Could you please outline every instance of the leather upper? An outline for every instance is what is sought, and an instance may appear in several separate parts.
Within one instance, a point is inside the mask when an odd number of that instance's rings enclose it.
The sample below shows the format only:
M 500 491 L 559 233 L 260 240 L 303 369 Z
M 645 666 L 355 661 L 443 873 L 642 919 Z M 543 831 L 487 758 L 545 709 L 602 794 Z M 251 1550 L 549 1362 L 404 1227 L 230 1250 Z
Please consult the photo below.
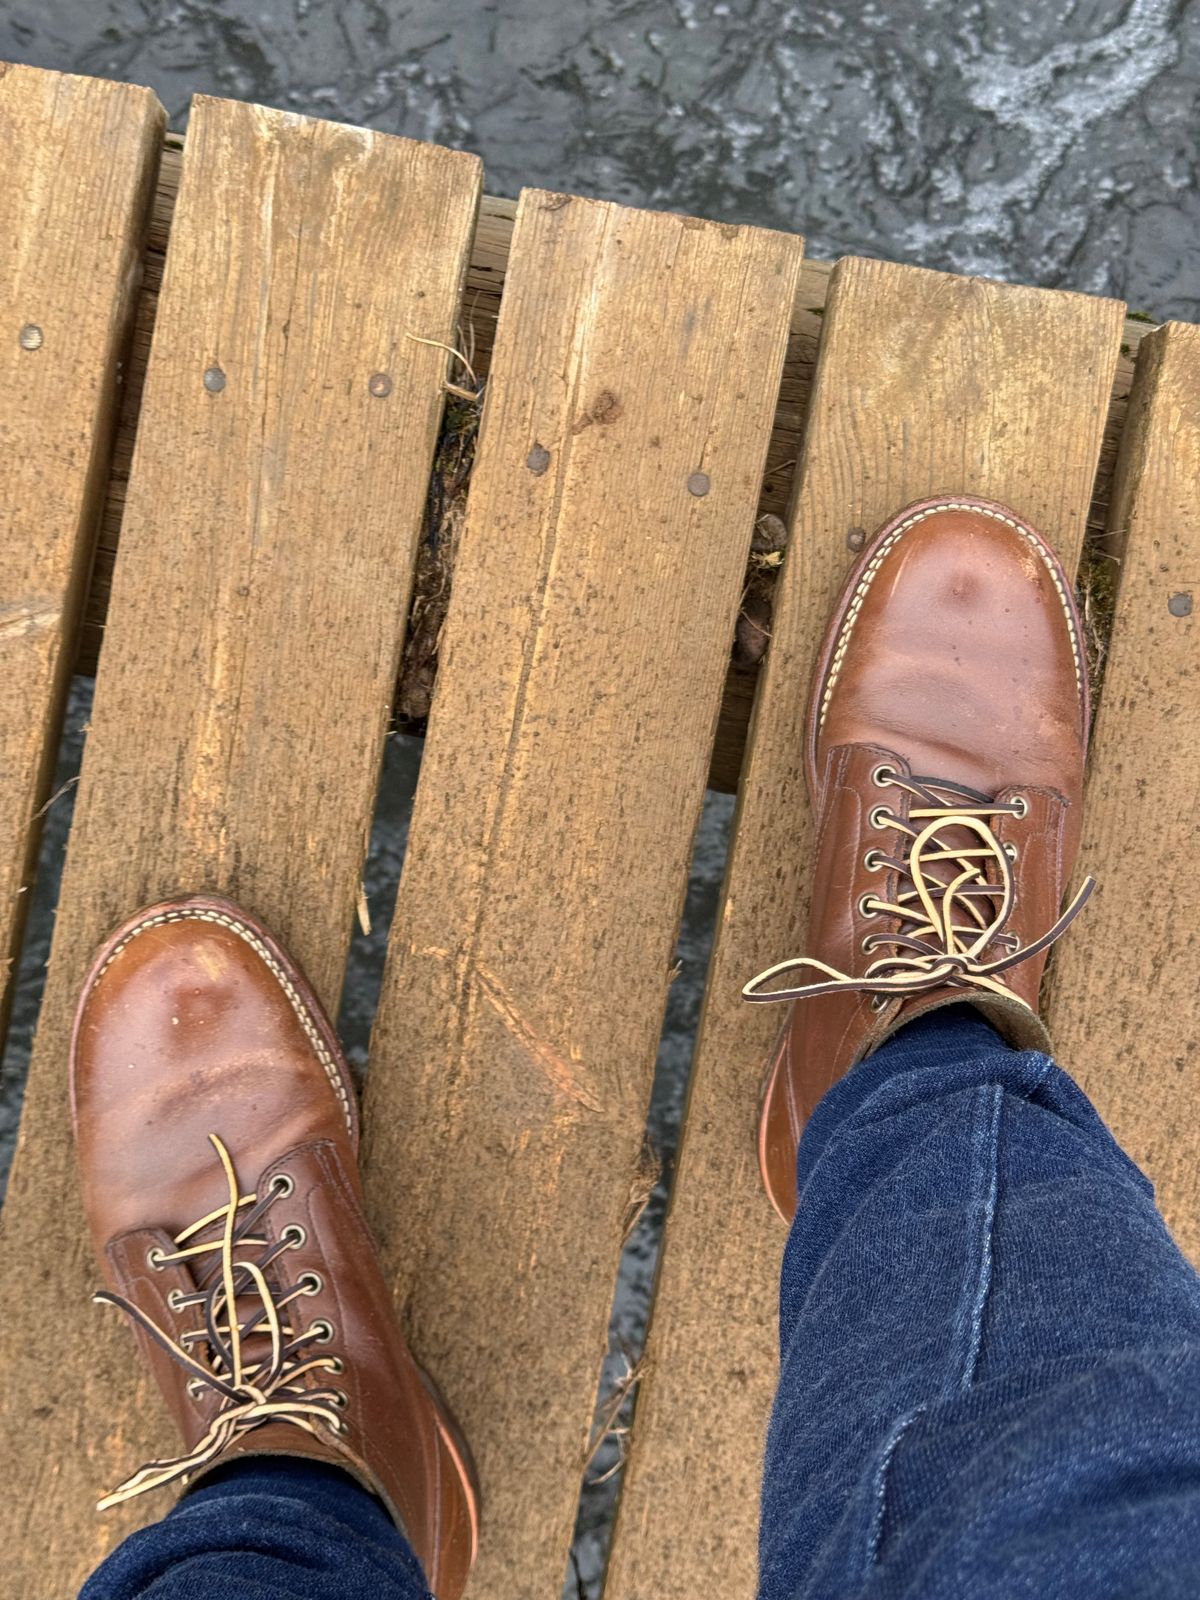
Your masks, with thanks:
M 806 953 L 844 974 L 858 977 L 890 950 L 886 936 L 910 925 L 871 908 L 912 886 L 904 871 L 880 866 L 912 843 L 903 830 L 880 824 L 880 807 L 918 833 L 925 824 L 909 814 L 924 803 L 903 785 L 909 779 L 941 781 L 978 794 L 959 803 L 981 811 L 1000 806 L 983 819 L 1010 860 L 1014 899 L 1004 936 L 1025 948 L 1054 926 L 1078 848 L 1089 711 L 1085 655 L 1071 588 L 1059 562 L 1043 539 L 1012 511 L 989 502 L 957 497 L 908 506 L 878 532 L 852 571 L 822 646 L 810 696 L 806 769 L 817 837 Z M 799 1136 L 818 1099 L 853 1065 L 915 1014 L 958 1000 L 978 1005 L 1014 1044 L 1048 1047 L 1036 1010 L 1045 950 L 1000 973 L 1001 995 L 953 980 L 901 999 L 844 988 L 795 1001 L 771 1063 L 760 1121 L 759 1158 L 769 1195 L 786 1219 L 796 1210 L 795 1167 Z M 935 845 L 966 850 L 981 844 L 969 826 L 943 826 Z M 980 953 L 984 962 L 1006 955 L 999 941 Z M 936 861 L 933 871 L 945 877 L 951 869 Z
M 267 1271 L 279 1293 L 304 1285 L 282 1312 L 297 1335 L 318 1328 L 306 1351 L 336 1359 L 338 1372 L 310 1374 L 310 1387 L 336 1385 L 345 1406 L 332 1425 L 318 1419 L 311 1433 L 287 1420 L 262 1421 L 222 1450 L 203 1470 L 238 1455 L 287 1453 L 325 1460 L 352 1472 L 382 1499 L 408 1536 L 441 1600 L 461 1593 L 474 1554 L 477 1512 L 466 1453 L 437 1395 L 404 1344 L 365 1218 L 357 1164 L 358 1112 L 349 1074 L 327 1019 L 302 975 L 262 926 L 225 901 L 194 897 L 143 912 L 113 936 L 98 956 L 81 995 L 72 1049 L 72 1103 L 87 1216 L 108 1285 L 175 1338 L 204 1326 L 202 1304 L 173 1308 L 170 1297 L 197 1293 L 207 1259 L 162 1262 L 183 1230 L 228 1204 L 229 1190 L 209 1135 L 217 1135 L 229 1152 L 242 1194 L 272 1197 L 253 1234 L 279 1250 Z M 195 1380 L 139 1326 L 134 1333 L 191 1451 L 223 1406 L 222 1395 Z M 261 1328 L 249 1343 L 258 1355 L 267 1342 Z

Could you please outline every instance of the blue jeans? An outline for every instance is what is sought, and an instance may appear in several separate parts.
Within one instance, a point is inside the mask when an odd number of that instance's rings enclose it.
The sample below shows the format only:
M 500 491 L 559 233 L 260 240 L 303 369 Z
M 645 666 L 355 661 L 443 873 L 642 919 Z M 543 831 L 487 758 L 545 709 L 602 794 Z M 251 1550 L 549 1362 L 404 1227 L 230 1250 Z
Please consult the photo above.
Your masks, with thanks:
M 956 1006 L 910 1025 L 826 1095 L 804 1136 L 799 1161 L 800 1209 L 786 1249 L 781 1292 L 781 1378 L 766 1449 L 760 1548 L 761 1600 L 1091 1600 L 1200 1595 L 1200 1282 L 1174 1246 L 1155 1207 L 1151 1186 L 1121 1151 L 1083 1095 L 1045 1055 L 1010 1050 L 977 1014 Z M 409 1600 L 426 1594 L 417 1562 L 376 1503 L 348 1478 L 298 1463 L 245 1464 L 196 1489 L 158 1524 L 130 1538 L 85 1585 L 83 1600 Z
M 216 1472 L 183 1497 L 163 1520 L 129 1536 L 85 1583 L 79 1600 L 311 1600 L 427 1600 L 428 1590 L 418 1560 L 382 1505 L 346 1473 L 298 1458 L 251 1458 Z

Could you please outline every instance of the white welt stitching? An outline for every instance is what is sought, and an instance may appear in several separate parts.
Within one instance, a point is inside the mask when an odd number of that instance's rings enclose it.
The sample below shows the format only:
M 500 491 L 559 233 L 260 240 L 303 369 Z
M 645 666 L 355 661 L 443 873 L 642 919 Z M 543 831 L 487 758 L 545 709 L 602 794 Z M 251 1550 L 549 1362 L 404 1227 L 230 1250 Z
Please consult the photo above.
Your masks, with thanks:
M 1063 605 L 1072 646 L 1077 688 L 1083 690 L 1082 656 L 1071 607 L 1058 572 L 1040 542 L 1032 537 L 1016 520 L 984 506 L 963 502 L 941 502 L 915 514 L 896 527 L 880 547 L 860 578 L 840 631 L 822 701 L 818 727 L 823 728 L 832 694 L 842 666 L 850 636 L 870 586 L 886 555 L 898 539 L 913 526 L 930 516 L 945 510 L 965 510 L 991 517 L 1013 528 L 1037 553 L 1050 574 Z
M 135 925 L 114 948 L 96 975 L 97 983 L 116 957 L 142 932 L 154 926 L 190 920 L 215 923 L 228 928 L 252 948 L 278 981 L 319 1060 L 340 1102 L 346 1121 L 348 1132 L 353 1136 L 353 1124 L 349 1098 L 338 1066 L 321 1036 L 306 1005 L 290 980 L 287 973 L 260 938 L 245 924 L 216 910 L 179 909 L 150 917 Z

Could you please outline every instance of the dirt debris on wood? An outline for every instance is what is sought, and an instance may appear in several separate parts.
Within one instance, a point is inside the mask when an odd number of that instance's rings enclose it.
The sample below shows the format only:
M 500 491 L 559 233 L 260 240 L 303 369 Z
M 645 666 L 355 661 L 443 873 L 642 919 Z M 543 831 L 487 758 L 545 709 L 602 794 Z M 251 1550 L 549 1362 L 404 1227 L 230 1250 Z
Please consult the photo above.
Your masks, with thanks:
M 476 450 L 483 397 L 482 386 L 473 393 L 457 386 L 448 386 L 447 403 L 430 483 L 394 714 L 397 730 L 423 734 L 432 700 L 441 636 L 449 601 L 452 574 L 467 505 L 467 493 Z

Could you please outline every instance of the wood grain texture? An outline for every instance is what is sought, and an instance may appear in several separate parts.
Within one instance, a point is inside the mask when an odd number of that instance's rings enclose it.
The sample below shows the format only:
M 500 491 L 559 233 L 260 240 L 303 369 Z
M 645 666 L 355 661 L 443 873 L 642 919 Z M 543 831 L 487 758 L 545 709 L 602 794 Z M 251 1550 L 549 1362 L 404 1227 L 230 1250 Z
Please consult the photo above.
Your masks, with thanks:
M 0 156 L 7 179 L 0 189 L 0 452 L 5 480 L 0 510 L 0 1050 L 5 1036 L 7 975 L 16 952 L 59 735 L 66 682 L 71 669 L 81 602 L 86 591 L 115 422 L 119 371 L 128 336 L 148 207 L 161 145 L 164 112 L 149 90 L 0 64 Z
M 1200 328 L 1173 323 L 1143 343 L 1112 505 L 1112 532 L 1124 549 L 1113 634 L 1093 739 L 1081 858 L 1100 883 L 1087 911 L 1056 951 L 1050 979 L 1050 1028 L 1060 1058 L 1095 1103 L 1125 1149 L 1153 1179 L 1164 1216 L 1192 1261 L 1200 1261 L 1200 1059 L 1194 1025 L 1200 896 L 1191 860 L 1197 829 L 1197 753 L 1200 731 Z
M 799 239 L 530 191 L 520 204 L 475 472 L 373 1043 L 366 1104 L 368 1189 L 407 1330 L 461 1419 L 482 1471 L 485 1526 L 472 1594 L 498 1600 L 558 1594 L 565 1572 L 632 1174 L 637 1163 L 687 873 L 775 403 L 800 259 Z
M 106 615 L 110 575 L 119 537 L 127 469 L 136 424 L 139 381 L 149 343 L 162 258 L 176 191 L 181 153 L 176 135 L 164 153 L 145 265 L 145 287 L 140 297 L 126 400 L 123 407 L 79 657 L 79 670 L 92 672 Z M 759 516 L 785 516 L 788 507 L 812 379 L 832 263 L 806 258 L 801 267 L 789 340 L 758 509 Z M 487 373 L 508 260 L 515 202 L 484 195 L 473 242 L 459 338 L 480 377 Z M 1139 341 L 1150 331 L 1145 320 L 1129 317 L 1124 327 L 1088 522 L 1090 533 L 1100 537 L 1107 526 L 1109 493 Z M 758 671 L 730 665 L 710 767 L 709 786 L 730 793 L 737 788 Z
M 791 539 L 776 602 L 773 636 L 755 712 L 700 1033 L 606 1594 L 610 1600 L 665 1600 L 707 1594 L 742 1600 L 754 1596 L 761 1451 L 777 1370 L 776 1288 L 785 1232 L 762 1192 L 753 1137 L 761 1076 L 781 1015 L 740 1001 L 740 985 L 769 963 L 797 952 L 806 920 L 812 841 L 802 764 L 804 708 L 817 645 L 853 555 L 846 540 L 852 529 L 873 530 L 888 514 L 920 496 L 943 491 L 976 492 L 1008 502 L 1046 532 L 1070 564 L 1080 552 L 1121 334 L 1121 307 L 1114 302 L 962 278 L 870 261 L 845 260 L 834 270 L 791 520 Z
M 92 1511 L 98 1492 L 173 1439 L 125 1328 L 87 1302 L 97 1277 L 83 1232 L 66 1101 L 65 1062 L 75 988 L 92 947 L 116 921 L 146 901 L 188 889 L 228 891 L 275 926 L 306 968 L 328 1009 L 336 1010 L 394 679 L 416 538 L 441 406 L 445 353 L 406 336 L 446 340 L 454 327 L 480 180 L 475 159 L 364 131 L 198 98 L 159 308 L 114 589 L 0 1255 L 0 1366 L 11 1475 L 0 1518 L 10 1592 L 35 1600 L 61 1600 L 132 1523 L 162 1513 L 161 1498 L 100 1518 Z M 392 377 L 386 399 L 367 390 L 376 372 Z
M 96 552 L 76 664 L 78 672 L 94 674 L 104 633 L 145 379 L 165 261 L 183 167 L 185 142 L 178 134 L 169 134 L 163 148 L 151 210 L 119 418 L 96 545 Z M 484 196 L 479 204 L 464 289 L 453 338 L 471 352 L 472 365 L 481 379 L 487 375 L 516 203 Z

